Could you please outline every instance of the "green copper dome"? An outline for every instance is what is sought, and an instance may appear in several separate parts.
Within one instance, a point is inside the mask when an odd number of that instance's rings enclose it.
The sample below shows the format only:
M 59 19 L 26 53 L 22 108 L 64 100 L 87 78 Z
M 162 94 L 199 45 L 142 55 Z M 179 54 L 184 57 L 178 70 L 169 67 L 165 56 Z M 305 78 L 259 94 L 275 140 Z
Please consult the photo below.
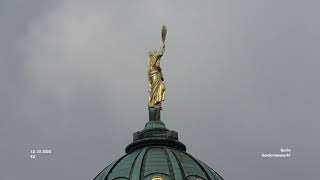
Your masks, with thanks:
M 178 132 L 168 130 L 160 119 L 160 110 L 153 111 L 149 109 L 150 122 L 147 122 L 144 129 L 133 134 L 133 142 L 126 147 L 126 153 L 124 156 L 110 164 L 97 175 L 93 180 L 187 180 L 223 180 L 223 178 L 207 165 L 199 160 L 198 160 L 187 153 L 185 145 L 178 140 Z
M 202 162 L 196 159 L 187 153 L 186 152 L 164 146 L 151 146 L 147 147 L 143 147 L 125 155 L 105 168 L 101 173 L 96 176 L 95 180 L 116 180 L 132 180 L 151 180 L 155 177 L 160 176 L 164 180 L 183 180 L 187 179 L 194 180 L 198 180 L 202 179 L 207 180 L 223 180 L 223 178 L 217 174 L 214 170 Z

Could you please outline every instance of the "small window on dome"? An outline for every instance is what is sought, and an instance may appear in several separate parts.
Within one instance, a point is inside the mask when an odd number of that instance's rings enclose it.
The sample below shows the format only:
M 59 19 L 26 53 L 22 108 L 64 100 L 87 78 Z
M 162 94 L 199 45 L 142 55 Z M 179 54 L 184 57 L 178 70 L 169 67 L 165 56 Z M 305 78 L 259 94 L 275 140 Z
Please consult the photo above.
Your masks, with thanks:
M 165 180 L 160 176 L 154 176 L 153 178 L 152 176 L 152 180 Z

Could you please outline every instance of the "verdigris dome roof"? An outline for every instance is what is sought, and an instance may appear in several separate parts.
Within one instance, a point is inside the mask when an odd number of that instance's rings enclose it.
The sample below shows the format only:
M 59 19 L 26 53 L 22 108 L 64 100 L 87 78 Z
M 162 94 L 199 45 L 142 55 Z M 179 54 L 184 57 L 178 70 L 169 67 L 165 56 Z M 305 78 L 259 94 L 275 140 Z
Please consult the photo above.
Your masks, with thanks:
M 93 180 L 183 180 L 187 179 L 194 180 L 224 180 L 221 176 L 217 174 L 214 170 L 204 163 L 187 153 L 185 145 L 178 140 L 178 133 L 167 129 L 159 117 L 159 120 L 151 120 L 146 124 L 144 129 L 133 134 L 133 142 L 126 147 L 126 154 L 124 156 L 110 164 L 97 175 Z
M 148 147 L 144 147 L 127 154 L 111 164 L 104 169 L 94 180 L 103 180 L 107 179 L 113 180 L 117 179 L 118 180 L 135 180 L 144 179 L 151 180 L 155 177 L 160 177 L 164 180 L 182 180 L 187 179 L 194 180 L 198 180 L 202 179 L 207 180 L 222 180 L 223 178 L 217 174 L 214 170 L 207 165 L 191 156 L 186 152 L 164 146 L 152 146 Z

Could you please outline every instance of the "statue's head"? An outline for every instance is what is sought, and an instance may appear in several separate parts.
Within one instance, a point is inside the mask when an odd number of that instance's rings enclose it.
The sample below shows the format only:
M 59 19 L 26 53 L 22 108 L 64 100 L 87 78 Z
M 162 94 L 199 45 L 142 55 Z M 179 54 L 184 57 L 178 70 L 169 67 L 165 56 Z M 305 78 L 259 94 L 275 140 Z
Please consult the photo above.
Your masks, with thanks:
M 157 53 L 157 51 L 155 50 L 153 50 L 149 52 L 149 57 L 155 56 Z

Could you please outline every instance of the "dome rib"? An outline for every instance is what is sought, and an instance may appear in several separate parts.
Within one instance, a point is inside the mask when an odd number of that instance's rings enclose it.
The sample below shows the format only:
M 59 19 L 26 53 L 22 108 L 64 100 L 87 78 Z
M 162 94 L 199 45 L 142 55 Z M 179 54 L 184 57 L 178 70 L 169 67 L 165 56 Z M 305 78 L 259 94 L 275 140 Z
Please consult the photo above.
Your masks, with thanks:
M 185 152 L 183 152 L 175 149 L 171 151 L 175 154 L 179 161 L 181 165 L 185 175 L 188 179 L 189 176 L 193 176 L 200 177 L 203 179 L 210 179 L 205 173 L 199 164 Z
M 112 166 L 112 167 L 107 173 L 105 177 L 100 179 L 106 180 L 104 179 L 108 179 L 109 176 L 113 170 L 120 161 L 127 156 L 129 155 L 127 154 L 123 156 Z
M 171 179 L 175 179 L 174 176 L 174 174 L 172 164 L 170 160 L 169 154 L 168 153 L 165 148 L 166 147 L 161 147 L 166 157 L 167 162 L 169 169 L 170 177 Z
M 140 179 L 144 179 L 144 172 L 146 159 L 148 155 L 148 151 L 150 150 L 150 147 L 148 147 L 143 157 L 141 165 L 140 174 Z
M 216 180 L 223 180 L 222 176 L 221 176 L 209 166 L 207 165 L 203 162 L 199 160 L 197 161 L 199 162 L 209 170 L 212 175 L 213 175 Z
M 126 154 L 120 158 L 116 161 L 115 161 L 104 169 L 105 170 L 100 171 L 102 172 L 98 174 L 94 179 L 100 180 L 104 180 L 107 179 L 107 178 L 112 171 L 115 167 L 122 159 L 128 155 L 130 154 Z M 98 176 L 101 175 L 100 177 Z
M 205 166 L 205 164 L 198 160 L 196 161 L 201 164 L 202 168 L 203 166 L 205 171 L 210 177 L 210 179 L 216 180 L 220 180 L 218 179 L 217 179 L 213 173 L 209 170 L 207 166 Z
M 117 161 L 115 161 L 110 164 L 99 173 L 94 179 L 101 179 L 102 175 L 103 176 L 110 171 L 110 170 Z
M 136 157 L 135 158 L 132 164 L 130 169 L 129 178 L 128 179 L 130 180 L 133 172 L 133 170 L 135 166 L 136 161 L 140 155 L 142 151 L 141 149 L 140 151 Z
M 128 178 L 127 177 L 119 176 L 121 177 L 116 177 L 111 180 L 120 180 L 124 179 L 128 180 Z
M 142 150 L 139 150 L 129 154 L 119 161 L 110 172 L 107 177 L 107 179 L 114 179 L 120 177 L 126 177 L 127 179 L 129 178 L 129 174 L 131 170 L 134 159 L 138 156 L 141 151 Z
M 182 178 L 183 176 L 181 166 L 179 166 L 179 163 L 174 155 L 168 148 L 164 146 L 165 147 L 163 147 L 168 155 L 170 162 L 172 166 L 173 173 L 175 178 L 172 179 L 184 179 Z
M 186 179 L 186 176 L 183 168 L 182 165 L 177 156 L 172 150 L 171 152 L 175 158 L 176 161 L 180 169 L 181 175 L 183 179 Z
M 201 169 L 205 174 L 207 179 L 211 179 L 211 178 L 208 173 L 206 168 L 205 168 L 199 163 L 197 159 L 194 158 L 194 157 L 187 153 L 184 153 L 191 158 Z M 214 180 L 216 180 L 215 177 Z
M 132 173 L 129 178 L 129 180 L 135 180 L 140 179 L 140 175 L 142 166 L 142 162 L 147 150 L 148 149 L 150 148 L 146 147 L 142 149 L 140 153 L 137 157 L 133 167 L 132 168 Z

